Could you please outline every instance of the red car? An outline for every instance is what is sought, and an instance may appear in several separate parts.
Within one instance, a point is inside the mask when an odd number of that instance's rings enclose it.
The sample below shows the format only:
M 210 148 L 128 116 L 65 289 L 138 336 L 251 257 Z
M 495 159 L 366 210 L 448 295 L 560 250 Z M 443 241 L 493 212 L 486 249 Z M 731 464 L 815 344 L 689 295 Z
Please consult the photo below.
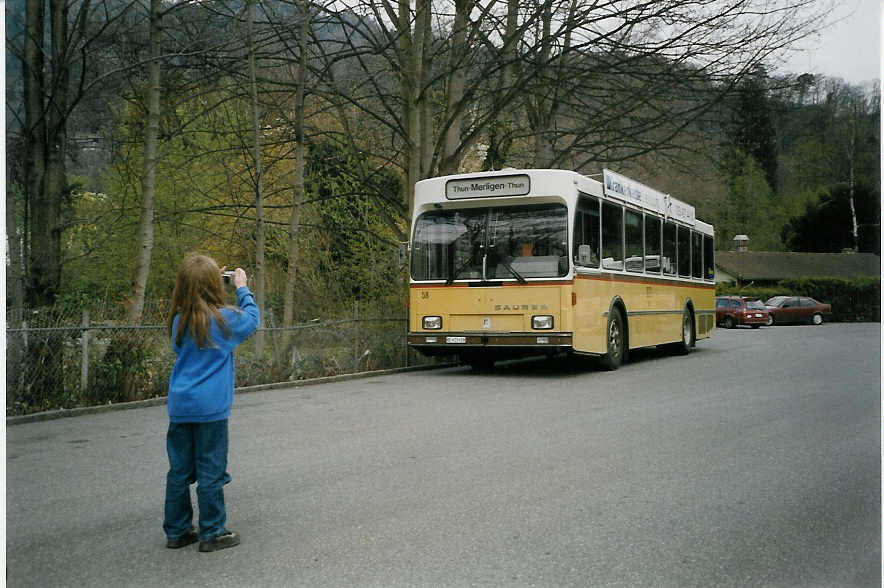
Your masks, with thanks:
M 767 308 L 758 300 L 735 296 L 721 296 L 716 298 L 716 323 L 727 328 L 733 328 L 739 325 L 746 325 L 756 328 L 769 324 L 769 314 Z
M 805 323 L 809 322 L 815 325 L 821 324 L 825 318 L 830 318 L 832 312 L 830 304 L 821 303 L 809 297 L 789 296 L 776 296 L 767 300 L 765 304 L 770 315 L 771 324 L 794 323 Z

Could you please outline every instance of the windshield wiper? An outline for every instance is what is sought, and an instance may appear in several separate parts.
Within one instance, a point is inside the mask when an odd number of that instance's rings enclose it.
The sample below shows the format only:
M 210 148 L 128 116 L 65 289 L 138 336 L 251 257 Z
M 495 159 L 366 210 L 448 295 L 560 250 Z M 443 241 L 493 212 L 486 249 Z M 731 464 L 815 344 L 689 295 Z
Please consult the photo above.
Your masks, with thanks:
M 503 265 L 507 270 L 511 272 L 513 276 L 517 279 L 518 282 L 523 284 L 526 283 L 526 279 L 513 268 L 512 265 L 507 262 L 504 258 L 500 258 L 499 263 Z
M 453 272 L 451 276 L 446 280 L 445 285 L 451 285 L 455 279 L 466 269 L 474 263 L 471 257 L 463 264 Z
M 523 284 L 526 283 L 526 279 L 514 269 L 510 263 L 506 260 L 506 256 L 501 255 L 497 252 L 497 248 L 496 244 L 492 244 L 490 248 L 494 255 L 498 264 L 502 265 L 516 278 L 518 282 Z
M 504 259 L 498 256 L 498 263 L 502 265 L 515 277 L 518 282 L 523 284 L 528 281 Z M 451 285 L 453 282 L 462 272 L 473 264 L 473 260 L 470 259 L 454 271 L 450 277 L 445 282 L 446 285 Z M 483 281 L 487 281 L 484 275 L 483 276 Z

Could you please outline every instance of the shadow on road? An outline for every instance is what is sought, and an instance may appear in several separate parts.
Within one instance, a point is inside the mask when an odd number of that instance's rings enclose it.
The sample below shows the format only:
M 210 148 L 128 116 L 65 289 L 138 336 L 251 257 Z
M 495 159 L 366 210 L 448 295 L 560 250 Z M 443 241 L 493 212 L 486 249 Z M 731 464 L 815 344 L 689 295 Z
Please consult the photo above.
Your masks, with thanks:
M 493 367 L 475 370 L 466 365 L 462 365 L 455 369 L 442 370 L 435 375 L 442 377 L 450 377 L 498 375 L 515 375 L 528 378 L 541 378 L 578 376 L 587 373 L 595 372 L 606 373 L 598 358 L 579 356 L 558 355 L 553 357 L 537 356 L 515 359 L 505 359 L 497 361 Z M 668 359 L 678 359 L 671 351 L 649 347 L 629 351 L 629 361 L 618 369 L 629 369 L 630 364 L 641 364 Z M 711 351 L 699 346 L 691 350 L 690 355 L 707 353 Z

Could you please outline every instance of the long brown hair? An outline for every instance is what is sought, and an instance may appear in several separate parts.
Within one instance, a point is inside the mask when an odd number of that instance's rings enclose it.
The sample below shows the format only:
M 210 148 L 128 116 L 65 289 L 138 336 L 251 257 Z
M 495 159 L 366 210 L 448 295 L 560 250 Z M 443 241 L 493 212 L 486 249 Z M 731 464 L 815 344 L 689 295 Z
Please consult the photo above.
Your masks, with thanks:
M 215 318 L 225 337 L 229 338 L 231 332 L 219 309 L 225 306 L 221 271 L 214 260 L 204 255 L 195 254 L 187 257 L 182 262 L 177 275 L 168 322 L 168 326 L 170 337 L 174 335 L 176 344 L 180 345 L 185 334 L 188 330 L 199 348 L 203 348 L 207 344 L 212 345 L 210 334 L 210 316 Z M 173 322 L 176 315 L 180 315 L 176 334 L 172 334 Z

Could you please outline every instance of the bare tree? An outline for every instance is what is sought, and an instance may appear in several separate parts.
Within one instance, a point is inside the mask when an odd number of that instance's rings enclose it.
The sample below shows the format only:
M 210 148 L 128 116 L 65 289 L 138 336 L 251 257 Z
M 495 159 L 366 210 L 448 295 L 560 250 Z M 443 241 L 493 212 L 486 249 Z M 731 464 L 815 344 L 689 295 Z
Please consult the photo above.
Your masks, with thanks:
M 149 35 L 149 49 L 147 101 L 147 123 L 145 129 L 141 184 L 141 212 L 138 234 L 138 246 L 133 283 L 133 292 L 127 313 L 127 319 L 130 324 L 136 324 L 141 320 L 154 243 L 154 197 L 156 181 L 157 153 L 157 139 L 159 131 L 161 83 L 161 0 L 150 0 Z
M 256 48 L 254 30 L 254 0 L 247 0 L 248 49 L 249 53 L 248 58 L 249 85 L 251 97 L 252 124 L 254 141 L 253 148 L 256 225 L 256 284 L 257 304 L 262 310 L 266 310 L 265 299 L 265 241 L 266 243 L 264 216 L 263 165 L 261 149 L 261 132 L 257 82 Z M 256 336 L 256 354 L 259 358 L 263 356 L 263 333 L 259 330 Z M 264 319 L 262 311 L 258 329 L 263 325 Z
M 13 118 L 19 126 L 24 145 L 23 186 L 24 191 L 22 253 L 25 260 L 24 293 L 25 303 L 32 308 L 44 307 L 48 324 L 54 321 L 53 307 L 60 293 L 62 262 L 62 237 L 72 196 L 67 169 L 67 158 L 69 146 L 68 126 L 78 105 L 97 85 L 118 72 L 97 72 L 91 65 L 92 49 L 98 40 L 111 35 L 128 7 L 124 4 L 112 7 L 94 6 L 91 1 L 73 2 L 62 0 L 27 0 L 25 4 L 25 22 L 20 42 L 7 42 L 7 48 L 21 61 L 23 74 L 22 112 L 13 112 Z M 28 384 L 32 393 L 29 401 L 38 404 L 63 396 L 64 388 L 61 378 L 61 338 L 49 334 L 43 347 L 35 346 L 26 350 L 36 378 Z
M 440 173 L 455 173 L 460 163 L 458 154 L 464 127 L 466 113 L 461 106 L 465 92 L 469 51 L 470 51 L 470 32 L 469 19 L 475 5 L 475 0 L 455 0 L 454 13 L 446 74 L 448 78 L 444 118 L 449 124 L 444 130 L 444 139 L 440 167 Z
M 851 219 L 851 233 L 854 252 L 859 250 L 859 223 L 855 205 L 857 182 L 857 178 L 860 168 L 865 168 L 865 175 L 874 162 L 863 161 L 863 156 L 869 142 L 874 140 L 868 131 L 877 125 L 869 125 L 869 120 L 879 119 L 880 96 L 877 91 L 868 94 L 862 87 L 851 87 L 838 80 L 826 80 L 823 85 L 827 87 L 825 100 L 822 106 L 828 114 L 830 126 L 826 134 L 825 141 L 829 148 L 824 152 L 823 167 L 833 180 L 846 183 L 848 190 Z
M 397 160 L 407 179 L 407 199 L 415 181 L 433 174 L 454 172 L 473 147 L 493 133 L 501 140 L 531 141 L 534 150 L 520 162 L 526 165 L 587 167 L 687 146 L 683 136 L 695 128 L 695 122 L 711 113 L 742 76 L 818 27 L 826 8 L 814 0 L 686 0 L 678 2 L 522 0 L 479 2 L 453 0 L 453 13 L 446 12 L 448 3 L 364 0 L 339 13 L 342 25 L 352 29 L 348 48 L 338 56 L 370 76 L 376 74 L 367 53 L 384 58 L 398 77 L 399 93 L 364 94 L 369 85 L 358 86 L 362 95 L 352 95 L 349 102 L 367 116 L 382 120 L 401 149 Z M 425 24 L 429 10 L 438 18 L 438 25 L 428 37 Z M 348 17 L 356 11 L 361 17 L 355 25 Z M 437 66 L 442 55 L 446 67 Z
M 75 3 L 68 0 L 26 0 L 23 31 L 19 39 L 7 39 L 7 49 L 21 62 L 23 75 L 23 95 L 20 111 L 12 110 L 13 132 L 21 132 L 24 145 L 23 186 L 27 221 L 24 225 L 24 255 L 27 260 L 25 295 L 30 306 L 52 305 L 58 295 L 62 261 L 60 239 L 66 226 L 65 215 L 71 199 L 71 189 L 67 176 L 67 162 L 70 146 L 68 127 L 78 108 L 100 86 L 120 74 L 120 69 L 112 67 L 105 71 L 98 71 L 93 61 L 103 42 L 120 35 L 128 24 L 122 18 L 131 5 L 124 2 L 113 6 L 96 5 L 90 0 Z
M 14 157 L 7 156 L 7 168 L 6 173 L 7 181 L 5 199 L 5 220 L 8 258 L 6 276 L 7 329 L 19 329 L 23 327 L 24 308 L 24 290 L 23 286 L 24 270 L 24 263 L 20 225 L 21 220 L 19 210 L 21 198 L 21 190 L 16 181 L 22 170 L 15 169 Z M 21 375 L 20 370 L 9 369 L 9 366 L 21 366 L 24 359 L 25 339 L 22 333 L 11 333 L 7 332 L 6 357 L 7 361 L 6 378 L 7 394 L 17 389 Z M 11 150 L 7 144 L 7 153 Z
M 297 275 L 298 243 L 301 207 L 304 199 L 305 138 L 304 131 L 304 102 L 308 63 L 307 44 L 310 27 L 310 0 L 302 0 L 301 5 L 301 20 L 299 44 L 299 60 L 297 72 L 295 108 L 295 140 L 296 146 L 294 179 L 292 189 L 292 209 L 290 214 L 288 235 L 289 241 L 286 282 L 284 296 L 284 315 L 283 322 L 285 326 L 291 326 L 294 321 L 295 290 Z
M 26 28 L 24 43 L 24 90 L 26 162 L 25 170 L 26 184 L 25 188 L 31 214 L 28 254 L 28 273 L 26 285 L 26 297 L 31 305 L 40 306 L 54 303 L 60 286 L 61 258 L 60 244 L 62 204 L 66 196 L 58 181 L 65 177 L 64 156 L 58 151 L 66 146 L 67 136 L 62 114 L 69 104 L 68 76 L 64 75 L 58 82 L 51 84 L 52 98 L 47 101 L 44 56 L 48 53 L 45 43 L 44 24 L 46 20 L 43 0 L 28 0 L 26 4 Z M 67 11 L 63 2 L 55 2 L 51 9 L 51 28 L 53 39 L 64 39 L 67 35 Z M 62 60 L 61 50 L 55 46 L 50 59 L 53 69 L 63 73 L 68 70 L 64 63 L 54 63 Z
M 871 125 L 868 124 L 869 119 L 880 119 L 880 99 L 880 95 L 877 91 L 871 95 L 867 95 L 858 88 L 847 95 L 846 113 L 847 136 L 844 148 L 844 156 L 848 167 L 847 178 L 852 226 L 853 251 L 859 251 L 859 223 L 856 210 L 856 193 L 858 169 L 862 166 L 860 150 L 866 150 L 870 139 L 868 131 Z
M 413 185 L 430 171 L 423 169 L 424 155 L 429 148 L 424 144 L 432 138 L 431 129 L 422 129 L 422 125 L 427 123 L 428 117 L 424 115 L 428 95 L 421 83 L 426 79 L 430 64 L 426 62 L 430 53 L 425 44 L 432 42 L 428 35 L 430 31 L 431 0 L 417 0 L 413 19 L 409 0 L 399 0 L 399 13 L 395 15 L 389 2 L 384 2 L 388 15 L 396 17 L 398 25 L 399 49 L 402 60 L 399 70 L 401 89 L 401 103 L 405 125 L 404 136 L 406 142 L 407 163 L 405 167 L 410 217 L 413 204 Z

